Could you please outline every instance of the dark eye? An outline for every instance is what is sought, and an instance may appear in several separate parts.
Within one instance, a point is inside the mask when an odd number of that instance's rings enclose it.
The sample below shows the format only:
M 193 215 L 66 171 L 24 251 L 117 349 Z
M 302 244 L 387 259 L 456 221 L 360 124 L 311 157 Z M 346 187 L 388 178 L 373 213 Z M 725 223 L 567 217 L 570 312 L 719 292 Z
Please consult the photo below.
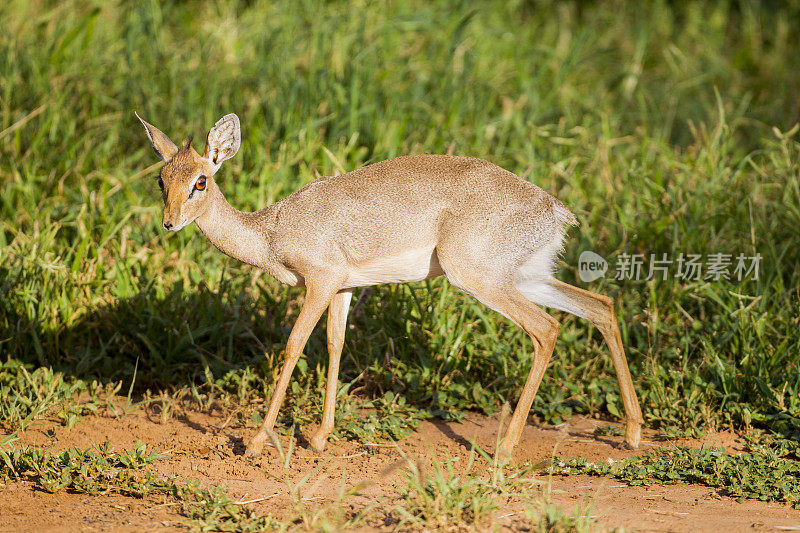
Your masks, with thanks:
M 160 176 L 158 179 L 158 184 L 159 186 L 163 191 L 164 187 L 164 183 L 162 178 Z
M 204 190 L 206 187 L 206 182 L 207 178 L 206 177 L 201 175 L 196 182 L 195 187 L 195 189 L 200 190 Z

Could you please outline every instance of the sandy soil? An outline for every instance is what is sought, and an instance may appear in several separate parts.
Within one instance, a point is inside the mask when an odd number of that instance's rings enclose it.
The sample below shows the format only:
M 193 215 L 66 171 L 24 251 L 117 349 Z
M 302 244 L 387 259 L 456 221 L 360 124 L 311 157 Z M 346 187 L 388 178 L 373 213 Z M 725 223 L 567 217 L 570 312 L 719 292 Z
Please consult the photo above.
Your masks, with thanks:
M 69 430 L 54 422 L 41 422 L 26 431 L 20 442 L 59 451 L 72 446 L 83 448 L 108 440 L 115 449 L 130 448 L 138 440 L 160 447 L 169 457 L 148 467 L 161 475 L 179 474 L 183 479 L 227 486 L 233 498 L 262 501 L 250 504 L 261 513 L 286 514 L 290 501 L 284 475 L 297 481 L 325 461 L 316 478 L 325 477 L 320 483 L 307 483 L 314 493 L 302 493 L 308 505 L 324 505 L 337 497 L 343 473 L 349 487 L 363 480 L 375 480 L 374 484 L 345 502 L 353 510 L 374 502 L 376 497 L 396 493 L 392 482 L 399 474 L 381 475 L 381 471 L 401 458 L 396 450 L 388 446 L 366 447 L 356 442 L 332 441 L 323 454 L 315 454 L 301 439 L 286 473 L 275 449 L 268 447 L 261 458 L 250 461 L 243 456 L 244 443 L 254 430 L 223 426 L 224 418 L 193 412 L 181 412 L 162 424 L 139 408 L 121 419 L 91 416 Z M 602 525 L 644 531 L 764 531 L 800 529 L 800 512 L 786 505 L 751 501 L 740 503 L 719 495 L 714 489 L 697 485 L 630 487 L 611 479 L 581 476 L 542 478 L 542 491 L 554 502 L 566 508 L 588 505 L 588 511 Z M 16 482 L 0 487 L 0 531 L 141 531 L 181 529 L 182 519 L 175 501 L 162 497 L 140 499 L 117 496 L 43 492 L 26 482 Z M 595 427 L 609 423 L 578 417 L 559 427 L 528 425 L 514 457 L 518 461 L 543 461 L 556 453 L 561 457 L 584 456 L 594 460 L 620 459 L 635 453 L 621 446 L 622 437 L 593 435 Z M 398 445 L 410 457 L 427 463 L 432 453 L 460 457 L 459 464 L 466 464 L 471 440 L 488 450 L 493 450 L 499 418 L 471 415 L 462 423 L 424 422 L 416 433 Z M 504 531 L 522 527 L 523 506 L 512 504 L 496 513 L 494 526 Z M 731 453 L 741 449 L 734 436 L 721 432 L 690 444 L 722 446 Z M 646 430 L 641 449 L 668 445 L 668 441 Z M 486 463 L 479 463 L 476 471 L 485 472 Z

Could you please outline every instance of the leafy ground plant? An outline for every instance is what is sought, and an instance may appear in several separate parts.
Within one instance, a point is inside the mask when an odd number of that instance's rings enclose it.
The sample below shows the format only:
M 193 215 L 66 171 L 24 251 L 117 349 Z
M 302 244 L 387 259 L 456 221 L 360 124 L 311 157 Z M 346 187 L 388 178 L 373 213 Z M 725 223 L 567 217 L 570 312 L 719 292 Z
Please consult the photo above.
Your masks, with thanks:
M 260 516 L 228 497 L 224 488 L 210 486 L 201 488 L 197 483 L 180 481 L 176 478 L 165 478 L 146 471 L 143 466 L 164 458 L 156 451 L 149 451 L 143 443 L 137 442 L 131 450 L 115 452 L 105 443 L 86 450 L 72 448 L 59 453 L 50 453 L 40 449 L 27 446 L 15 447 L 7 442 L 0 450 L 0 481 L 24 479 L 33 482 L 44 491 L 55 492 L 66 490 L 89 494 L 105 494 L 112 493 L 140 498 L 155 495 L 160 495 L 177 499 L 191 526 L 204 530 L 235 531 L 256 531 L 284 528 L 280 522 L 268 516 Z
M 398 527 L 445 530 L 486 527 L 498 509 L 511 502 L 522 503 L 526 506 L 525 516 L 536 531 L 589 531 L 592 521 L 577 510 L 570 514 L 550 504 L 542 490 L 543 482 L 534 474 L 543 465 L 516 464 L 499 453 L 500 437 L 499 432 L 493 455 L 488 453 L 473 442 L 465 465 L 458 465 L 458 457 L 441 459 L 432 450 L 427 454 L 425 463 L 420 459 L 414 462 L 398 449 L 404 465 L 400 479 L 395 482 L 399 495 L 398 502 L 390 508 L 387 520 Z M 504 406 L 500 424 L 502 425 L 508 414 L 508 407 Z
M 429 471 L 419 463 L 409 461 L 399 495 L 405 504 L 396 507 L 395 511 L 400 517 L 400 527 L 407 524 L 424 525 L 443 529 L 467 525 L 481 524 L 497 510 L 501 498 L 510 496 L 509 489 L 514 488 L 512 484 L 503 483 L 494 475 L 487 479 L 473 471 L 475 455 L 473 452 L 463 473 L 457 473 L 455 469 L 455 459 L 441 461 L 433 454 L 431 467 Z
M 550 473 L 562 475 L 586 474 L 600 476 L 609 476 L 632 485 L 693 483 L 717 488 L 721 494 L 741 499 L 747 498 L 765 501 L 789 502 L 796 508 L 800 508 L 800 463 L 782 458 L 779 453 L 763 449 L 749 453 L 729 454 L 720 449 L 694 448 L 679 446 L 672 448 L 657 449 L 646 454 L 608 463 L 595 463 L 582 458 L 556 459 L 549 469 Z
M 545 500 L 527 504 L 525 514 L 531 525 L 531 530 L 543 533 L 588 533 L 599 530 L 608 531 L 608 529 L 598 527 L 594 518 L 591 517 L 589 506 L 584 507 L 578 506 L 570 512 L 566 512 L 561 508 Z M 612 531 L 622 531 L 616 529 Z
M 83 451 L 72 448 L 56 454 L 49 453 L 37 448 L 25 446 L 20 447 L 4 446 L 0 451 L 1 468 L 0 475 L 6 479 L 26 479 L 33 480 L 48 492 L 55 492 L 67 489 L 85 493 L 114 492 L 124 495 L 140 497 L 153 493 L 171 492 L 173 485 L 150 474 L 142 471 L 140 467 L 162 458 L 155 452 L 148 451 L 144 443 L 138 442 L 132 450 L 118 453 L 110 449 L 107 443 Z

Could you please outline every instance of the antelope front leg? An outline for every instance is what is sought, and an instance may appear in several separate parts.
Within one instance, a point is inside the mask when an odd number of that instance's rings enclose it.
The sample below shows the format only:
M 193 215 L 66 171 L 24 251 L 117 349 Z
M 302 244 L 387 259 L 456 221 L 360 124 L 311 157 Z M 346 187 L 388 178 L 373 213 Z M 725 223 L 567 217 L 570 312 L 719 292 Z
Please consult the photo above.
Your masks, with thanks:
M 248 444 L 245 455 L 252 458 L 261 454 L 264 444 L 270 436 L 283 400 L 285 396 L 285 392 L 296 364 L 314 327 L 336 292 L 338 287 L 308 285 L 307 281 L 306 299 L 288 340 L 285 352 L 285 361 L 262 426 L 259 431 Z
M 329 362 L 322 420 L 319 429 L 310 439 L 311 448 L 320 454 L 324 449 L 327 438 L 333 430 L 336 395 L 338 381 L 339 365 L 345 337 L 348 312 L 352 296 L 352 290 L 347 290 L 336 294 L 329 305 L 327 331 Z

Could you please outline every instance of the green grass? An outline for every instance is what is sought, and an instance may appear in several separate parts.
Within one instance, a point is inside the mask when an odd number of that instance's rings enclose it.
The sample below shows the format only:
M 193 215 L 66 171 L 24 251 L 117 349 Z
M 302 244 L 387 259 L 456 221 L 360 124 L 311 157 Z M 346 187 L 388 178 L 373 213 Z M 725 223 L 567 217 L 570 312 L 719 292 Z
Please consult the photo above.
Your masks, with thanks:
M 27 417 L 66 408 L 65 423 L 85 413 L 76 398 L 85 391 L 102 404 L 101 391 L 134 385 L 134 396 L 188 390 L 200 406 L 230 401 L 260 406 L 269 395 L 301 294 L 216 252 L 193 226 L 173 236 L 159 231 L 160 205 L 154 157 L 133 110 L 178 140 L 191 133 L 199 137 L 224 113 L 236 112 L 243 122 L 242 150 L 218 175 L 220 185 L 236 207 L 256 210 L 320 176 L 405 153 L 448 152 L 487 158 L 553 192 L 575 212 L 582 225 L 571 232 L 559 278 L 614 297 L 623 338 L 647 425 L 686 435 L 722 428 L 758 428 L 796 439 L 800 433 L 799 311 L 800 261 L 800 135 L 800 59 L 793 41 L 800 30 L 800 4 L 795 0 L 772 6 L 754 2 L 589 4 L 574 2 L 396 2 L 389 4 L 286 2 L 59 2 L 10 0 L 0 8 L 0 282 L 0 387 L 5 387 L 1 404 L 4 424 L 20 429 Z M 518 394 L 531 362 L 531 343 L 519 329 L 439 279 L 426 283 L 376 288 L 352 316 L 342 364 L 343 412 L 354 402 L 373 402 L 378 411 L 364 439 L 403 435 L 405 415 L 457 417 L 465 410 L 491 412 Z M 532 410 L 541 421 L 558 422 L 578 412 L 617 417 L 621 410 L 619 391 L 600 335 L 584 322 L 565 315 L 556 351 Z M 764 256 L 759 280 L 605 280 L 583 285 L 574 266 L 582 250 L 592 250 L 611 260 L 623 254 L 738 253 Z M 325 336 L 318 327 L 295 374 L 282 424 L 285 430 L 319 415 Z M 59 381 L 52 392 L 24 382 L 26 374 Z M 353 423 L 340 436 L 359 437 Z

